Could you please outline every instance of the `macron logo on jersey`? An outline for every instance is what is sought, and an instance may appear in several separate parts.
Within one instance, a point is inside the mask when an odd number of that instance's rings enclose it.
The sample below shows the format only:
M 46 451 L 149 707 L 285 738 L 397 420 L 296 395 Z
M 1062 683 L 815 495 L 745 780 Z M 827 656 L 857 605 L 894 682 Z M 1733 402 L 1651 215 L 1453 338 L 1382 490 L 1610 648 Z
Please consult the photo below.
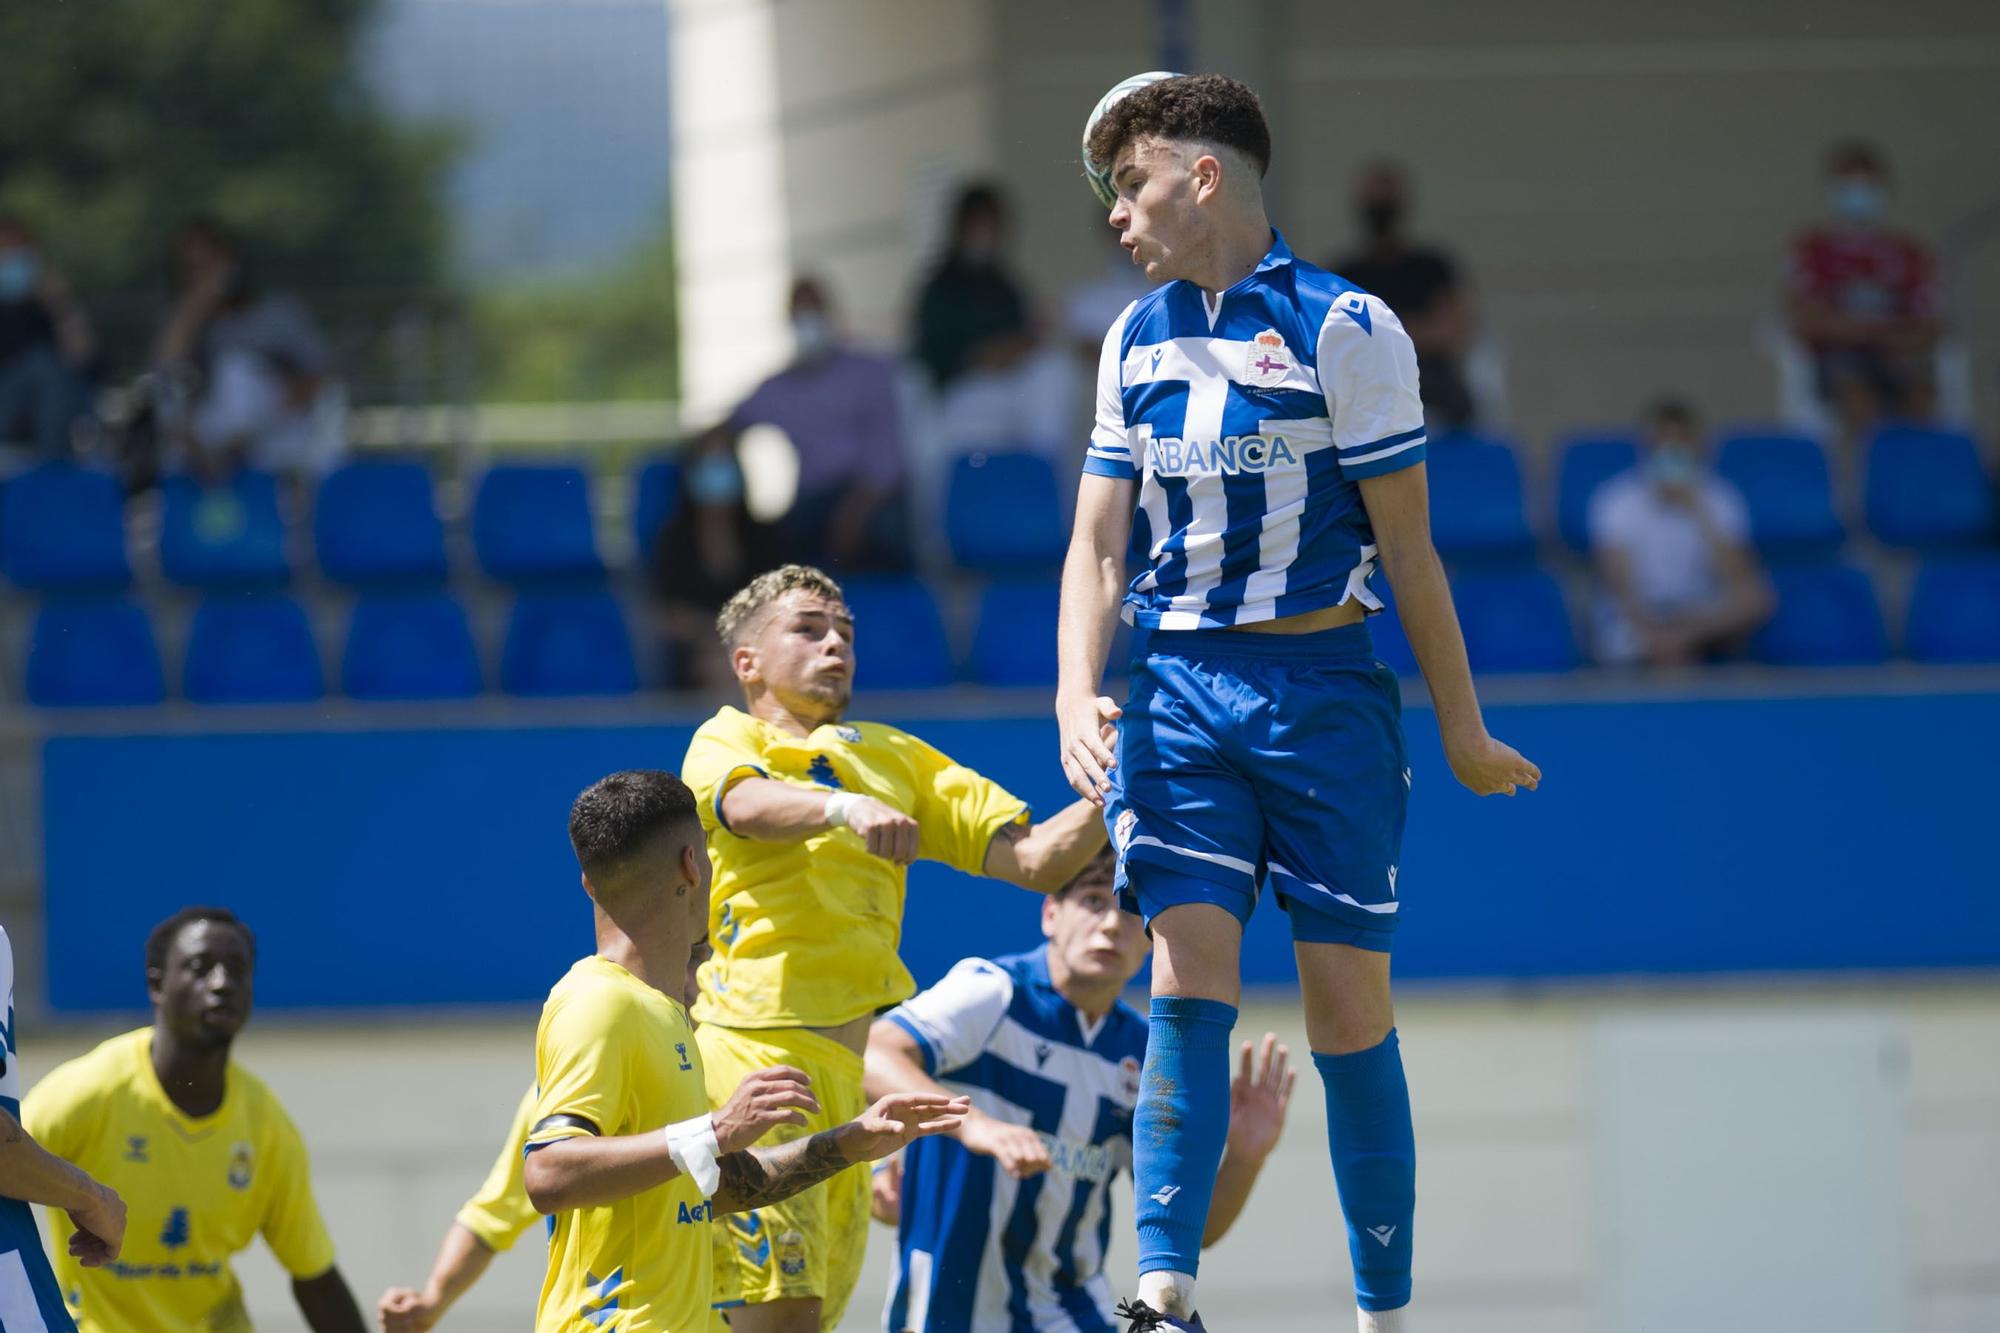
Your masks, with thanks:
M 1179 477 L 1206 475 L 1239 475 L 1298 465 L 1298 455 L 1283 435 L 1248 434 L 1207 441 L 1165 437 L 1148 440 L 1146 465 L 1155 475 Z

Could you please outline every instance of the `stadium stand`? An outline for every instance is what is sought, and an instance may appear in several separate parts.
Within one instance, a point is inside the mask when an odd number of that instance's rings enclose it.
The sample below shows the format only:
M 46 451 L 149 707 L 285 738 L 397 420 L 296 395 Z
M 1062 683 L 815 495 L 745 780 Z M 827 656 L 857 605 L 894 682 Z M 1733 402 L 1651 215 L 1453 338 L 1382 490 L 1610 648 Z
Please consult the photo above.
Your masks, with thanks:
M 28 645 L 24 692 L 30 702 L 42 707 L 83 707 L 153 705 L 165 701 L 165 685 L 160 656 L 149 617 L 141 607 L 122 595 L 78 600 L 54 600 L 43 605 L 36 614 Z
M 490 467 L 478 484 L 472 523 L 473 544 L 481 567 L 492 579 L 515 584 L 546 581 L 602 578 L 605 571 L 595 539 L 588 478 L 581 466 L 550 464 L 512 464 Z
M 206 589 L 283 587 L 291 578 L 291 569 L 286 550 L 286 529 L 280 509 L 277 478 L 267 473 L 241 470 L 220 485 L 206 485 L 190 476 L 170 476 L 161 483 L 163 505 L 160 551 L 161 570 L 169 581 L 184 587 Z
M 947 496 L 946 528 L 952 558 L 960 568 L 989 574 L 1014 574 L 1053 569 L 1061 562 L 1066 545 L 1054 468 L 1045 457 L 1026 451 L 965 454 L 953 464 Z
M 1914 426 L 1890 426 L 1876 433 L 1868 445 L 1865 504 L 1868 526 L 1877 538 L 1890 546 L 1936 549 L 1988 543 L 1995 537 L 1996 507 L 1993 486 L 1971 437 L 1956 431 Z
M 678 507 L 681 481 L 680 465 L 672 459 L 654 459 L 641 465 L 633 479 L 632 531 L 633 547 L 641 562 L 649 564 L 654 560 L 657 538 Z
M 1839 563 L 1778 568 L 1770 573 L 1779 600 L 1775 615 L 1751 641 L 1754 658 L 1769 665 L 1799 666 L 1871 665 L 1888 661 L 1889 645 L 1884 620 L 1873 584 L 1864 571 L 1850 564 Z
M 1637 443 L 1628 433 L 1593 433 L 1575 435 L 1559 446 L 1555 504 L 1557 533 L 1563 545 L 1573 554 L 1583 555 L 1589 550 L 1588 511 L 1591 497 L 1603 482 L 1638 465 Z
M 220 592 L 207 596 L 195 610 L 185 661 L 182 691 L 191 702 L 208 704 L 311 702 L 320 699 L 325 693 L 321 660 L 304 610 L 294 598 L 285 594 Z
M 622 609 L 611 592 L 601 589 L 569 589 L 557 591 L 525 590 L 516 599 L 506 633 L 501 660 L 501 686 L 509 695 L 546 697 L 631 694 L 639 688 L 631 638 Z
M 1533 556 L 1536 544 L 1526 518 L 1521 469 L 1514 449 L 1504 442 L 1463 434 L 1432 441 L 1428 453 L 1433 538 L 1440 555 L 1449 561 L 1493 565 L 1525 561 Z
M 1726 435 L 1720 446 L 1716 471 L 1740 490 L 1749 516 L 1752 542 L 1767 559 L 1827 558 L 1836 553 L 1844 540 L 1844 529 L 1834 510 L 1826 453 L 1815 439 L 1790 433 L 1745 431 Z
M 351 586 L 368 587 L 402 583 L 432 583 L 444 581 L 448 572 L 443 526 L 438 514 L 431 474 L 422 463 L 410 461 L 366 461 L 348 464 L 329 475 L 318 490 L 313 517 L 316 558 L 325 578 Z
M 920 689 L 949 685 L 955 677 L 954 658 L 940 608 L 929 586 L 914 577 L 873 576 L 848 579 L 842 586 L 855 621 L 857 642 L 868 645 L 856 684 L 870 690 Z
M 1911 590 L 1905 646 L 1908 656 L 1917 661 L 1939 663 L 2000 663 L 2000 556 L 1988 555 L 1927 560 L 1918 571 Z
M 0 510 L 0 533 L 4 533 L 7 577 L 18 587 L 39 591 L 107 591 L 125 588 L 132 578 L 125 545 L 122 486 L 113 476 L 66 463 L 48 463 L 30 470 L 9 481 Z
M 1475 673 L 1559 672 L 1575 669 L 1582 661 L 1561 587 L 1549 572 L 1537 568 L 1463 573 L 1453 580 L 1452 589 L 1467 647 L 1468 658 Z
M 360 597 L 353 610 L 342 665 L 342 689 L 350 698 L 374 700 L 424 700 L 470 698 L 484 689 L 479 657 L 465 610 L 449 592 L 377 592 Z
M 1059 600 L 1059 587 L 1052 578 L 1000 578 L 987 585 L 979 595 L 975 629 L 966 670 L 973 682 L 993 686 L 1053 686 L 1057 676 L 1056 638 L 1053 631 Z

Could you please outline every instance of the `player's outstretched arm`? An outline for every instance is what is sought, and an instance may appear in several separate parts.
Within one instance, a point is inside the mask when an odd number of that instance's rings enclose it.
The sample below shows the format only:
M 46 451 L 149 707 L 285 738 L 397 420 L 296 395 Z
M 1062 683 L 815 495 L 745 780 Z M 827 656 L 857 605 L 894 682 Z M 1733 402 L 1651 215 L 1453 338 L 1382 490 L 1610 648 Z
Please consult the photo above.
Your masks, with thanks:
M 324 1273 L 309 1279 L 293 1279 L 292 1288 L 295 1300 L 308 1327 L 315 1333 L 366 1333 L 366 1326 L 357 1303 L 337 1267 L 331 1267 Z
M 1443 569 L 1432 544 L 1428 520 L 1427 468 L 1423 463 L 1359 481 L 1358 485 L 1407 636 L 1429 688 L 1449 764 L 1459 781 L 1478 795 L 1514 795 L 1519 788 L 1536 789 L 1541 775 L 1538 767 L 1487 732 L 1474 689 L 1463 641 Z
M 1231 1084 L 1231 1107 L 1224 1155 L 1218 1170 L 1203 1242 L 1204 1247 L 1217 1243 L 1239 1217 L 1262 1166 L 1282 1133 L 1297 1072 L 1289 1068 L 1289 1049 L 1278 1042 L 1275 1033 L 1266 1032 L 1253 1062 L 1253 1049 L 1249 1041 L 1241 1044 L 1238 1070 Z
M 948 1098 L 951 1094 L 926 1071 L 914 1037 L 896 1022 L 880 1019 L 871 1025 L 865 1060 L 864 1089 L 867 1096 L 880 1097 L 896 1092 L 922 1092 Z M 994 1158 L 1008 1174 L 1020 1180 L 1044 1171 L 1052 1165 L 1046 1142 L 1031 1128 L 1002 1121 L 969 1107 L 961 1123 L 950 1133 L 970 1152 Z
M 89 1174 L 43 1148 L 10 1113 L 0 1108 L 0 1195 L 66 1211 L 76 1229 L 69 1240 L 69 1251 L 84 1267 L 98 1267 L 116 1258 L 122 1246 L 126 1215 L 125 1205 L 116 1192 L 92 1178 Z
M 715 1213 L 750 1211 L 794 1195 L 851 1166 L 883 1158 L 917 1138 L 956 1129 L 970 1105 L 969 1100 L 922 1093 L 898 1093 L 881 1098 L 859 1118 L 801 1140 L 733 1153 L 719 1159 L 723 1181 L 710 1199 Z
M 1041 893 L 1054 893 L 1070 882 L 1102 847 L 1107 839 L 1101 808 L 1088 799 L 1074 802 L 1049 819 L 1030 826 L 1008 825 L 998 831 L 989 844 L 983 866 L 983 874 Z
M 447 1231 L 430 1274 L 421 1290 L 399 1287 L 387 1289 L 378 1302 L 377 1313 L 383 1333 L 428 1333 L 459 1297 L 479 1280 L 491 1263 L 495 1251 L 463 1224 L 454 1221 Z
M 1114 617 L 1124 591 L 1126 549 L 1130 538 L 1136 481 L 1086 473 L 1080 481 L 1074 529 L 1063 569 L 1058 629 L 1059 676 L 1056 703 L 1062 768 L 1077 795 L 1100 807 L 1109 788 L 1108 772 L 1115 763 L 1113 725 L 1121 713 L 1114 701 L 1101 693 L 1102 677 L 1114 630 Z
M 768 842 L 798 842 L 837 827 L 848 827 L 862 839 L 870 853 L 906 866 L 918 857 L 920 830 L 917 820 L 873 797 L 854 793 L 830 792 L 767 778 L 747 777 L 736 782 L 722 797 L 722 817 L 728 829 L 740 836 Z

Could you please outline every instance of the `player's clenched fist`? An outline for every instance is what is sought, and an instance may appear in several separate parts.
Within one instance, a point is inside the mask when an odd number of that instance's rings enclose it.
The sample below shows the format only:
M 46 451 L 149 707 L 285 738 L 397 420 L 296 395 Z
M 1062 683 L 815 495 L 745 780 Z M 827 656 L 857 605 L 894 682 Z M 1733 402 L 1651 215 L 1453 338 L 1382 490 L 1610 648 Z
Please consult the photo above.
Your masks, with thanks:
M 438 1323 L 439 1314 L 434 1303 L 428 1300 L 424 1294 L 408 1288 L 391 1288 L 386 1291 L 378 1303 L 378 1317 L 383 1333 L 426 1333 Z
M 833 1130 L 843 1157 L 850 1163 L 869 1162 L 891 1154 L 915 1139 L 956 1129 L 970 1108 L 970 1098 L 918 1092 L 893 1093 L 875 1102 L 863 1115 Z
M 1110 789 L 1109 772 L 1115 765 L 1116 722 L 1123 712 L 1108 696 L 1080 696 L 1057 699 L 1057 715 L 1063 771 L 1072 788 L 1081 796 L 1101 806 L 1106 792 Z
M 819 1105 L 811 1090 L 810 1079 L 804 1072 L 786 1065 L 754 1071 L 744 1078 L 726 1105 L 712 1116 L 719 1152 L 726 1154 L 750 1147 L 767 1131 L 780 1125 L 805 1125 L 806 1113 L 819 1111 Z
M 1462 784 L 1478 795 L 1515 795 L 1518 789 L 1537 790 L 1541 776 L 1540 769 L 1508 745 L 1483 733 L 1466 743 L 1447 746 L 1447 759 L 1454 774 Z
M 1048 1170 L 1052 1164 L 1047 1144 L 1038 1133 L 1028 1127 L 1003 1121 L 981 1114 L 968 1116 L 957 1137 L 968 1151 L 993 1158 L 1008 1175 L 1017 1179 L 1024 1179 Z
M 843 824 L 863 839 L 869 853 L 899 865 L 909 865 L 917 859 L 920 841 L 920 829 L 916 820 L 873 797 L 853 794 L 842 809 Z
M 108 1187 L 99 1185 L 93 1199 L 82 1208 L 71 1210 L 69 1215 L 76 1229 L 69 1238 L 68 1251 L 85 1267 L 100 1267 L 116 1258 L 120 1252 L 126 1225 L 126 1205 L 118 1194 Z

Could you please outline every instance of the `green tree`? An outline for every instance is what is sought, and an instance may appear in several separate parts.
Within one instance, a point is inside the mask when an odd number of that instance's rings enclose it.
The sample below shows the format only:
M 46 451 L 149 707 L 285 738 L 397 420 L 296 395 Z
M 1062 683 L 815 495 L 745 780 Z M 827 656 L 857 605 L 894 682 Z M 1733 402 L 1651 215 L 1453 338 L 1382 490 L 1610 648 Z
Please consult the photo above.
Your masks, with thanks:
M 339 287 L 350 292 L 410 290 L 436 284 L 445 262 L 446 221 L 438 187 L 453 150 L 452 135 L 396 123 L 373 103 L 358 76 L 354 55 L 378 0 L 26 0 L 0 5 L 0 210 L 20 213 L 41 230 L 56 259 L 85 292 L 132 294 L 161 288 L 163 243 L 177 220 L 194 213 L 212 214 L 242 233 L 270 282 L 298 289 Z

